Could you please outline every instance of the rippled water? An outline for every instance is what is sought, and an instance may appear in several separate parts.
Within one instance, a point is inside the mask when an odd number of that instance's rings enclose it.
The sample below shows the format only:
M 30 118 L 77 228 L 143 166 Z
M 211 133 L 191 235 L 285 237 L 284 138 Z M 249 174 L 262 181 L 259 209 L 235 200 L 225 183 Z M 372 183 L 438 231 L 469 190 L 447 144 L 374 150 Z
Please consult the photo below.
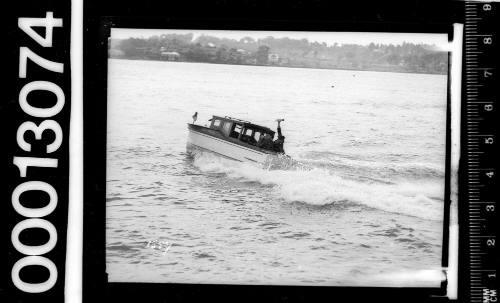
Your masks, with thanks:
M 110 281 L 147 282 L 263 284 L 403 286 L 439 286 L 440 278 L 444 181 L 446 76 L 436 75 L 367 72 L 166 62 L 113 60 L 109 61 L 107 200 L 107 270 Z M 291 164 L 284 161 L 268 169 L 235 162 L 205 153 L 190 156 L 186 152 L 187 124 L 196 110 L 199 114 L 197 123 L 204 125 L 212 114 L 235 116 L 274 128 L 276 118 L 284 118 L 285 151 L 297 162 Z

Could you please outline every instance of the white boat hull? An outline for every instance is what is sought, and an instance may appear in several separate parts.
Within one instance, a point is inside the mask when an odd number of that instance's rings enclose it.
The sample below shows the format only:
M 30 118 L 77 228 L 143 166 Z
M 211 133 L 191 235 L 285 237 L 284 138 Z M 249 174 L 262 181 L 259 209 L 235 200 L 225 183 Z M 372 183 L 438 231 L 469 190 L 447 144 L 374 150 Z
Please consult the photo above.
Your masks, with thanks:
M 206 150 L 237 161 L 259 163 L 263 164 L 271 160 L 269 159 L 277 156 L 275 154 L 263 152 L 243 146 L 206 134 L 198 132 L 195 130 L 189 129 L 187 145 L 188 149 L 191 148 Z

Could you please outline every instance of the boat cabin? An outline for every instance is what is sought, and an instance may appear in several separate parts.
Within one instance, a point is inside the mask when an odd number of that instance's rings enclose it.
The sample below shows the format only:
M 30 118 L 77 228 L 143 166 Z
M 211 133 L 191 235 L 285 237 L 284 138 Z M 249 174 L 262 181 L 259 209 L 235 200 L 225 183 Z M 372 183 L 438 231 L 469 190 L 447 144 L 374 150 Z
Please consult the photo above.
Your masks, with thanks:
M 250 123 L 250 122 L 226 116 L 225 117 L 213 116 L 210 127 L 211 129 L 218 130 L 223 136 L 233 138 L 248 144 L 256 146 L 259 139 L 261 135 L 269 134 L 273 139 L 275 132 L 270 129 L 269 128 Z

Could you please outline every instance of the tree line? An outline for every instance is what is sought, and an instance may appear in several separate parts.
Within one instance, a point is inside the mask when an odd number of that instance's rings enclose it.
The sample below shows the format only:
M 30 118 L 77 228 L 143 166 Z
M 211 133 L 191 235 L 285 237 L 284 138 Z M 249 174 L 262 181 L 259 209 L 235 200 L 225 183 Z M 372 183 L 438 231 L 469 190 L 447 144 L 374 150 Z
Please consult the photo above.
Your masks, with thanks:
M 368 45 L 348 44 L 341 44 L 335 43 L 331 45 L 305 39 L 278 38 L 270 37 L 255 39 L 251 37 L 246 37 L 239 39 L 221 38 L 208 35 L 202 35 L 193 40 L 193 33 L 185 34 L 172 34 L 157 35 L 145 38 L 111 39 L 109 45 L 109 57 L 114 58 L 178 61 L 195 62 L 203 62 L 223 64 L 268 65 L 293 67 L 364 70 L 423 73 L 446 74 L 448 69 L 448 56 L 447 52 L 436 50 L 434 46 L 423 44 L 416 44 L 405 42 L 397 45 L 372 43 Z

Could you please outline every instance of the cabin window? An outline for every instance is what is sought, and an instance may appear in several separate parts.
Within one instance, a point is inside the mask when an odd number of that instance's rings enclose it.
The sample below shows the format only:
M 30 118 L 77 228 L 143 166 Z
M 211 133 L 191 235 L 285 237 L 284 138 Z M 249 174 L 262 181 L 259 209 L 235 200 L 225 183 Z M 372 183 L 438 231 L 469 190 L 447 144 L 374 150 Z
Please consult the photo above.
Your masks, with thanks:
M 223 125 L 223 130 L 226 135 L 229 135 L 231 128 L 231 123 L 229 122 L 224 122 Z
M 240 137 L 241 141 L 245 142 L 252 145 L 255 145 L 257 142 L 253 136 L 253 134 L 255 130 L 253 129 L 244 129 L 244 132 L 242 136 Z
M 234 138 L 238 138 L 242 130 L 242 125 L 240 124 L 235 124 L 230 136 Z
M 261 133 L 262 132 L 256 131 L 254 134 L 254 139 L 257 141 L 260 139 Z
M 221 121 L 217 119 L 215 121 L 214 119 L 213 126 L 215 127 L 219 127 L 221 123 Z

